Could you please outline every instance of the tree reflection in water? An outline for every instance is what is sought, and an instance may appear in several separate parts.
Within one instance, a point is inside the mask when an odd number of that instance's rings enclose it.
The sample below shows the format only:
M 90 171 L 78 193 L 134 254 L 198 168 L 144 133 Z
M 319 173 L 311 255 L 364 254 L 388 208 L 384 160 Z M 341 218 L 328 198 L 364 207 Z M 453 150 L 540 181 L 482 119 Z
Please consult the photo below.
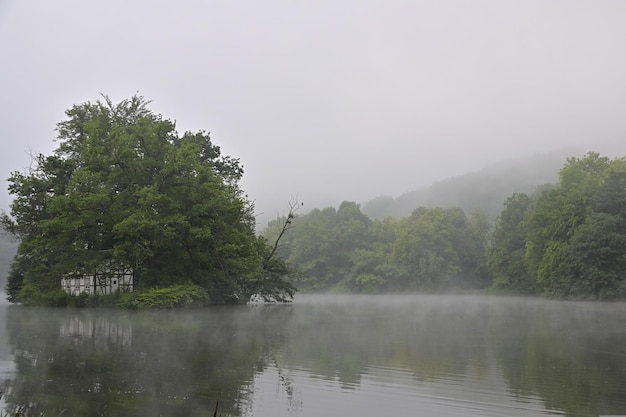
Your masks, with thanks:
M 14 306 L 6 308 L 7 341 L 15 363 L 15 374 L 5 382 L 5 399 L 10 406 L 27 405 L 29 415 L 100 416 L 210 416 L 218 399 L 222 415 L 259 417 L 267 414 L 271 395 L 283 397 L 282 410 L 272 408 L 273 415 L 312 415 L 324 412 L 331 415 L 357 397 L 365 405 L 370 399 L 358 395 L 375 388 L 372 398 L 387 398 L 371 405 L 370 411 L 379 406 L 390 410 L 406 402 L 407 408 L 424 407 L 434 398 L 456 408 L 492 404 L 489 412 L 496 412 L 498 404 L 516 404 L 522 415 L 533 415 L 542 402 L 546 407 L 545 415 L 561 411 L 572 416 L 626 413 L 626 355 L 622 349 L 626 341 L 626 309 L 623 304 L 556 302 L 532 299 L 455 296 L 340 297 L 300 296 L 292 306 L 218 307 L 200 310 L 138 312 L 106 310 L 37 309 Z

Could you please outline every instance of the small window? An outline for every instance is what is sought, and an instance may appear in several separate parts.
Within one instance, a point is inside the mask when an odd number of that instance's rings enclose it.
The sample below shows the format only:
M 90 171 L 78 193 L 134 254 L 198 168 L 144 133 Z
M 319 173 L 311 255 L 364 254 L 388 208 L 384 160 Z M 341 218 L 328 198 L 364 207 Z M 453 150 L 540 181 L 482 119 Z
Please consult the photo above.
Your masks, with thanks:
M 113 285 L 116 285 L 117 283 L 117 281 L 115 280 L 113 280 Z

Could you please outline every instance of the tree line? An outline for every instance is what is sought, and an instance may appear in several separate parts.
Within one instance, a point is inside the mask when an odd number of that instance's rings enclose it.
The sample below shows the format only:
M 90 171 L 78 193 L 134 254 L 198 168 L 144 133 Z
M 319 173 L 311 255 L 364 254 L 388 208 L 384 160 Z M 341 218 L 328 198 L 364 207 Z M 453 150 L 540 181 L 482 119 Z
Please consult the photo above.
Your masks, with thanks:
M 610 159 L 595 153 L 566 160 L 556 184 L 541 186 L 536 192 L 511 194 L 494 224 L 486 210 L 477 207 L 467 214 L 462 208 L 418 207 L 407 217 L 370 219 L 355 202 L 343 202 L 338 208 L 328 207 L 297 216 L 298 204 L 291 203 L 288 215 L 270 222 L 260 235 L 255 230 L 254 205 L 238 184 L 244 170 L 238 159 L 223 155 L 205 131 L 177 133 L 174 122 L 151 111 L 145 98 L 136 96 L 116 104 L 107 99 L 76 105 L 66 111 L 67 119 L 57 125 L 59 147 L 50 155 L 35 155 L 30 171 L 11 173 L 8 190 L 14 197 L 9 214 L 0 215 L 0 227 L 20 240 L 8 274 L 6 289 L 9 301 L 31 304 L 64 305 L 75 301 L 61 289 L 61 277 L 85 273 L 110 265 L 124 265 L 133 269 L 135 292 L 123 301 L 132 308 L 142 303 L 158 306 L 163 299 L 175 299 L 167 306 L 198 301 L 203 303 L 240 302 L 255 294 L 279 299 L 293 294 L 296 288 L 311 291 L 377 292 L 475 290 L 578 298 L 611 299 L 626 296 L 626 159 Z
M 557 184 L 540 186 L 533 194 L 515 193 L 505 201 L 503 209 L 494 224 L 481 208 L 467 214 L 459 208 L 417 208 L 406 218 L 369 219 L 355 202 L 344 202 L 337 208 L 316 209 L 293 220 L 294 226 L 284 239 L 280 255 L 300 268 L 300 279 L 295 285 L 308 291 L 393 292 L 405 291 L 436 292 L 455 290 L 475 290 L 572 298 L 611 299 L 626 296 L 626 162 L 623 158 L 611 159 L 590 152 L 583 158 L 568 158 L 560 172 Z M 269 223 L 263 234 L 270 238 L 283 220 Z
M 293 220 L 293 227 L 285 237 L 280 250 L 280 255 L 301 269 L 297 286 L 308 291 L 395 292 L 410 290 L 438 292 L 452 288 L 484 288 L 489 285 L 486 252 L 490 227 L 489 219 L 482 210 L 477 209 L 468 216 L 460 209 L 418 208 L 409 217 L 401 219 L 387 218 L 383 220 L 373 220 L 361 212 L 358 203 L 345 201 L 337 208 L 314 209 L 306 215 L 298 216 Z M 269 223 L 263 234 L 270 238 L 283 221 L 279 219 Z

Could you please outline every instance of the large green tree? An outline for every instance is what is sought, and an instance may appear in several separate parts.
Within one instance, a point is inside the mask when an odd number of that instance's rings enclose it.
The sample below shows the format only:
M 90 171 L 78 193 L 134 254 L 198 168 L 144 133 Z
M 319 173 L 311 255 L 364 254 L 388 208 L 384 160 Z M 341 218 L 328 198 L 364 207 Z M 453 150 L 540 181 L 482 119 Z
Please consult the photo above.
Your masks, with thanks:
M 400 222 L 398 236 L 394 244 L 393 252 L 394 258 L 403 271 L 398 278 L 410 289 L 441 290 L 451 286 L 458 277 L 461 270 L 459 255 L 455 247 L 460 243 L 459 239 L 466 225 L 466 217 L 460 209 L 427 208 L 422 207 L 415 210 L 410 217 L 404 219 Z
M 550 295 L 562 297 L 610 298 L 626 296 L 626 207 L 624 203 L 626 199 L 626 160 L 622 158 L 612 160 L 595 153 L 590 153 L 582 158 L 569 158 L 560 173 L 558 186 L 542 193 L 525 221 L 527 234 L 526 245 L 526 260 L 530 271 L 541 290 Z
M 238 160 L 223 155 L 205 131 L 177 134 L 174 122 L 152 112 L 143 97 L 135 96 L 116 105 L 108 99 L 77 105 L 66 111 L 67 119 L 58 124 L 58 147 L 51 156 L 37 155 L 32 170 L 25 173 L 14 172 L 9 179 L 9 192 L 15 196 L 10 215 L 3 216 L 3 226 L 22 240 L 9 277 L 7 288 L 10 301 L 34 302 L 60 291 L 60 277 L 76 271 L 89 271 L 111 262 L 133 266 L 137 288 L 156 288 L 188 282 L 201 286 L 215 302 L 244 298 L 254 292 L 291 291 L 291 287 L 276 276 L 289 272 L 285 264 L 275 260 L 269 244 L 255 235 L 253 206 L 238 185 L 244 171 Z

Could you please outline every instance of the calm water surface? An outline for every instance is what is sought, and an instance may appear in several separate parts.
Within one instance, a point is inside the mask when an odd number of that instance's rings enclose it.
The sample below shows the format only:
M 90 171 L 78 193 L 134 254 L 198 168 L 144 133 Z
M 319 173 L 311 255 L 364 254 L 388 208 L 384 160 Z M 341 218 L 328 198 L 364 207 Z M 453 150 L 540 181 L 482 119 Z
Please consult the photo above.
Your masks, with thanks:
M 1 405 L 6 413 L 23 404 L 31 415 L 62 416 L 211 416 L 218 399 L 222 415 L 247 417 L 322 416 L 518 416 L 626 414 L 626 304 L 569 302 L 493 297 L 455 296 L 299 296 L 292 306 L 220 307 L 190 311 L 164 312 L 135 312 L 108 310 L 39 309 L 0 304 L 0 389 L 4 394 Z

